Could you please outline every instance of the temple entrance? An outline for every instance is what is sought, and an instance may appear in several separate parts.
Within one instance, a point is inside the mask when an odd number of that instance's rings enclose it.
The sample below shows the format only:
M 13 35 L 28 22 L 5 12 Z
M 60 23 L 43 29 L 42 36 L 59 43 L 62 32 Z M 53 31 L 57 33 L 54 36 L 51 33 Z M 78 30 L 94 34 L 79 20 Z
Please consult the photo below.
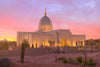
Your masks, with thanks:
M 35 47 L 36 48 L 38 48 L 38 42 L 36 40 Z
M 43 47 L 45 47 L 45 42 L 43 40 Z
M 62 40 L 62 46 L 70 46 L 66 39 L 64 37 Z
M 67 46 L 66 43 L 66 39 L 64 37 L 62 41 L 62 46 Z
M 84 46 L 83 43 L 83 41 L 76 41 L 76 46 Z

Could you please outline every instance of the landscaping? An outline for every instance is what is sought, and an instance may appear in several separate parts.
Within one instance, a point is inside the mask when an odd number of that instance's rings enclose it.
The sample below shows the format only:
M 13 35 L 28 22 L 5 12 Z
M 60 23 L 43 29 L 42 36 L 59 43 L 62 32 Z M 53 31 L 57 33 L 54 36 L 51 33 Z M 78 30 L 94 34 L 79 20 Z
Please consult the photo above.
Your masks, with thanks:
M 11 60 L 6 58 L 2 58 L 1 60 L 0 58 L 0 67 L 10 67 L 11 61 Z
M 92 61 L 94 60 L 92 59 L 85 60 L 80 56 L 76 58 L 76 60 L 71 58 L 71 57 L 66 58 L 64 57 L 60 57 L 58 58 L 60 62 L 61 60 L 62 62 L 63 63 L 76 64 L 83 64 L 89 66 L 96 66 L 96 62 Z

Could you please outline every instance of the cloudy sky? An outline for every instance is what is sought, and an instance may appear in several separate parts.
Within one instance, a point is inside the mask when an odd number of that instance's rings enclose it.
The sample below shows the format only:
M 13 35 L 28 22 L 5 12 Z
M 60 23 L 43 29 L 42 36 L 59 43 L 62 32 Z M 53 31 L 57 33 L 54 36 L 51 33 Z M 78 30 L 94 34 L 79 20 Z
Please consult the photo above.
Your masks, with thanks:
M 47 15 L 51 20 L 53 25 L 53 29 L 71 29 L 69 30 L 73 33 L 71 34 L 81 34 L 86 35 L 87 40 L 88 39 L 92 39 L 90 38 L 96 39 L 100 38 L 100 0 L 0 0 L 0 40 L 5 38 L 9 40 L 16 40 L 17 32 L 18 31 L 22 31 L 33 32 L 39 29 L 38 28 L 39 21 L 44 15 L 45 8 L 47 8 Z

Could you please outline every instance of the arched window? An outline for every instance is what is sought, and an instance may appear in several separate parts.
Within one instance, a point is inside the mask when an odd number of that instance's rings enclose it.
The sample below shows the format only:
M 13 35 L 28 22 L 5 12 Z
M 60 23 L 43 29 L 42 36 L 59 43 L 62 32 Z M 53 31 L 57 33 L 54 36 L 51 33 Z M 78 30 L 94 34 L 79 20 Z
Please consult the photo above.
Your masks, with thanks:
M 76 47 L 78 44 L 76 40 L 76 42 Z
M 83 41 L 81 41 L 81 47 L 83 45 Z

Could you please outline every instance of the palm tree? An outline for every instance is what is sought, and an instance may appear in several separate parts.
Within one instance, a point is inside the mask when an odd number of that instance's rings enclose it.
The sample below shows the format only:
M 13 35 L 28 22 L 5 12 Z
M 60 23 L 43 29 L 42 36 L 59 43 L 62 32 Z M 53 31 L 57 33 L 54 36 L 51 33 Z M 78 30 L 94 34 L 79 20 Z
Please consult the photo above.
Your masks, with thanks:
M 55 45 L 55 41 L 52 41 L 53 48 Z
M 49 42 L 50 46 L 52 46 L 52 41 L 51 40 L 47 41 Z

